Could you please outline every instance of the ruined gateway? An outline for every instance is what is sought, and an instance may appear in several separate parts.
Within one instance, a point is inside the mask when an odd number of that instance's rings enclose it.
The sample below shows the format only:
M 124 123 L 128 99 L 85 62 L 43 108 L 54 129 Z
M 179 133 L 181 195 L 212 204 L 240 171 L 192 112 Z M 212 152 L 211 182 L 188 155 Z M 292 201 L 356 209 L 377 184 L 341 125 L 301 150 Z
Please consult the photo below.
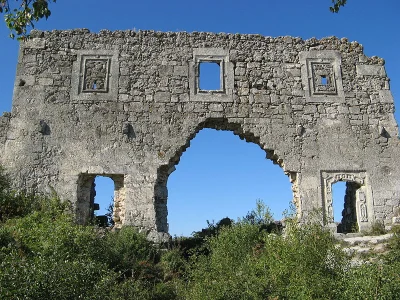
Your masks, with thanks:
M 378 220 L 389 226 L 400 202 L 400 159 L 398 130 L 394 115 L 394 104 L 382 58 L 366 57 L 360 44 L 333 37 L 307 40 L 290 37 L 273 38 L 255 35 L 138 31 L 101 31 L 97 34 L 82 30 L 43 32 L 33 30 L 30 40 L 21 44 L 15 84 L 12 113 L 5 113 L 0 120 L 0 162 L 14 178 L 17 187 L 48 193 L 54 190 L 62 198 L 74 202 L 78 221 L 82 223 L 89 219 L 93 208 L 92 186 L 95 175 L 104 175 L 113 179 L 115 184 L 115 202 L 114 219 L 117 226 L 132 224 L 146 231 L 151 239 L 158 240 L 168 238 L 166 183 L 181 155 L 197 132 L 205 127 L 232 131 L 247 141 L 255 143 L 265 150 L 267 157 L 280 165 L 290 179 L 299 216 L 304 219 L 315 207 L 322 210 L 324 223 L 334 229 L 331 186 L 338 181 L 347 181 L 343 215 L 343 228 L 365 230 Z M 200 64 L 211 62 L 219 65 L 220 88 L 212 91 L 200 89 Z

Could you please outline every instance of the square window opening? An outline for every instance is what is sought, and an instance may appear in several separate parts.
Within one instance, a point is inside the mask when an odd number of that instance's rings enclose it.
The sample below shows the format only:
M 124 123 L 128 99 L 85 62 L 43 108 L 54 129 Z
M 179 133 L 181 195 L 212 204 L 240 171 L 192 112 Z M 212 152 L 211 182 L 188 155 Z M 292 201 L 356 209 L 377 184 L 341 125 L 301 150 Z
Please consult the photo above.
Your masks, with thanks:
M 321 84 L 325 86 L 328 85 L 328 79 L 326 75 L 322 75 L 321 78 Z
M 199 91 L 218 91 L 222 90 L 221 79 L 221 62 L 209 61 L 201 61 L 199 64 L 198 85 Z

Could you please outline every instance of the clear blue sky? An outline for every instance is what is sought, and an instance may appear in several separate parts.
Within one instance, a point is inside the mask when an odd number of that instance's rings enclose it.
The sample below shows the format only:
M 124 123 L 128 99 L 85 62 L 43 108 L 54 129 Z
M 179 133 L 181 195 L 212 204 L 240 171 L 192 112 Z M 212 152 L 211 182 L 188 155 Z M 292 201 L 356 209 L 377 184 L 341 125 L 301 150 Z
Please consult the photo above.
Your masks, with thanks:
M 58 0 L 56 4 L 51 4 L 52 16 L 46 21 L 41 21 L 36 27 L 41 30 L 87 28 L 94 32 L 104 29 L 116 30 L 135 29 L 169 31 L 199 31 L 241 33 L 254 33 L 270 36 L 297 36 L 306 39 L 313 37 L 320 38 L 328 36 L 346 37 L 351 41 L 357 41 L 362 44 L 366 55 L 371 56 L 375 55 L 386 59 L 386 70 L 391 81 L 391 88 L 398 109 L 400 105 L 400 0 L 349 0 L 347 6 L 338 14 L 329 13 L 330 0 L 232 1 L 207 0 L 201 1 L 146 1 Z M 265 153 L 256 145 L 247 143 L 231 133 L 205 129 L 196 136 L 168 180 L 169 195 L 168 206 L 169 212 L 170 234 L 187 235 L 206 226 L 206 220 L 217 221 L 224 217 L 228 216 L 234 219 L 244 215 L 255 206 L 256 199 L 262 199 L 271 207 L 276 219 L 280 219 L 282 210 L 288 207 L 291 197 L 290 182 L 281 169 L 265 159 Z M 10 111 L 18 50 L 18 42 L 8 38 L 8 31 L 4 24 L 0 24 L 0 111 Z M 109 187 L 109 184 L 98 183 L 98 195 L 104 194 L 99 187 Z M 335 211 L 336 216 L 340 215 L 341 207 L 337 205 Z M 111 195 L 105 195 L 106 200 L 96 200 L 102 203 L 110 199 Z M 396 111 L 396 120 L 400 121 L 400 114 Z

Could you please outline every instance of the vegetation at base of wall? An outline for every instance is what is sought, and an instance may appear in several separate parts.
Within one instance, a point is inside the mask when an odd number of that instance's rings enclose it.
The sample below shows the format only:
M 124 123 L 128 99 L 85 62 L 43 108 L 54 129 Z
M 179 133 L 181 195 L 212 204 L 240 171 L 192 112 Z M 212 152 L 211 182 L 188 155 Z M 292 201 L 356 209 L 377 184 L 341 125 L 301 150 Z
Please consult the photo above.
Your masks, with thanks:
M 330 233 L 317 223 L 303 224 L 299 226 L 295 219 L 287 219 L 284 232 L 272 219 L 268 209 L 261 201 L 257 202 L 256 209 L 237 221 L 225 218 L 216 223 L 209 223 L 207 228 L 194 233 L 192 237 L 172 239 L 168 249 L 162 249 L 146 240 L 145 236 L 132 227 L 127 226 L 115 231 L 93 225 L 82 226 L 75 224 L 70 205 L 54 197 L 46 198 L 12 191 L 6 177 L 0 170 L 0 204 L 15 203 L 2 209 L 3 217 L 0 222 L 0 299 L 183 299 L 395 299 L 400 293 L 400 227 L 395 227 L 389 246 L 390 252 L 381 258 L 365 264 L 351 265 L 351 258 L 342 251 Z

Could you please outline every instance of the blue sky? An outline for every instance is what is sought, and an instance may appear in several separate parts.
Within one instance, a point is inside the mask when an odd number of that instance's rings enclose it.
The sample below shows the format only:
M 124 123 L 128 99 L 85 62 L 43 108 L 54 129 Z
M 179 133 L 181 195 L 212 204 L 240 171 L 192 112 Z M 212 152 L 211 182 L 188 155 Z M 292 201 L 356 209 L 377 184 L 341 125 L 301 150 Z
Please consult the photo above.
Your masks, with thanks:
M 297 36 L 306 39 L 313 37 L 320 38 L 328 36 L 346 37 L 351 41 L 357 41 L 363 45 L 365 54 L 369 56 L 375 55 L 384 58 L 386 62 L 386 70 L 391 81 L 391 88 L 397 107 L 400 107 L 400 20 L 399 16 L 400 1 L 396 0 L 379 1 L 373 0 L 350 0 L 347 6 L 338 14 L 329 13 L 330 0 L 232 1 L 205 0 L 200 1 L 148 1 L 58 0 L 56 4 L 51 4 L 52 14 L 50 18 L 37 24 L 36 28 L 43 30 L 80 28 L 87 28 L 94 32 L 104 29 L 116 30 L 135 29 L 169 31 L 199 31 L 241 33 L 254 33 L 269 36 Z M 282 210 L 288 207 L 291 196 L 290 184 L 288 179 L 280 168 L 265 158 L 265 153 L 256 145 L 247 143 L 231 133 L 205 129 L 196 136 L 168 180 L 169 195 L 168 206 L 169 212 L 170 234 L 188 235 L 195 230 L 199 230 L 207 225 L 206 220 L 217 221 L 226 216 L 236 219 L 255 207 L 256 199 L 262 199 L 271 207 L 276 219 L 280 219 Z M 18 50 L 18 42 L 8 38 L 8 31 L 4 24 L 0 24 L 0 111 L 10 111 Z M 101 188 L 110 188 L 110 184 L 98 182 L 97 195 L 104 194 Z M 342 198 L 341 203 L 334 207 L 336 216 L 340 215 Z M 106 193 L 105 200 L 97 199 L 100 203 L 109 201 L 111 195 Z M 400 115 L 397 110 L 395 117 L 399 121 Z

